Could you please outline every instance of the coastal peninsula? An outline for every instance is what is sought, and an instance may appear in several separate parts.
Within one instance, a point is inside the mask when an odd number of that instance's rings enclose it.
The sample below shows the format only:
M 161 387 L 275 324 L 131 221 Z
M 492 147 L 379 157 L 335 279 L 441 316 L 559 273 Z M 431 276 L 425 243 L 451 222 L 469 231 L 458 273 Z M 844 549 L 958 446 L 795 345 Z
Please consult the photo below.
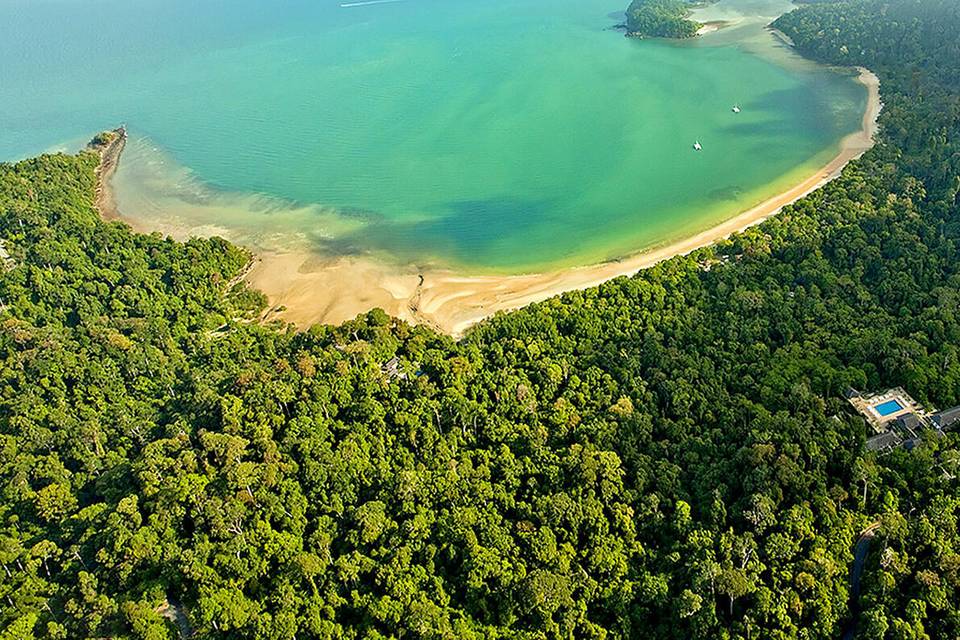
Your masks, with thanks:
M 88 150 L 100 155 L 100 161 L 96 171 L 96 185 L 95 204 L 102 217 L 107 220 L 120 219 L 120 214 L 116 199 L 110 186 L 110 182 L 117 170 L 121 156 L 127 141 L 127 132 L 125 127 L 121 126 L 113 130 L 102 132 L 93 138 L 88 145 Z
M 626 21 L 625 26 L 628 36 L 638 38 L 657 37 L 683 39 L 696 36 L 703 25 L 689 19 L 692 4 L 686 0 L 632 0 L 626 12 Z

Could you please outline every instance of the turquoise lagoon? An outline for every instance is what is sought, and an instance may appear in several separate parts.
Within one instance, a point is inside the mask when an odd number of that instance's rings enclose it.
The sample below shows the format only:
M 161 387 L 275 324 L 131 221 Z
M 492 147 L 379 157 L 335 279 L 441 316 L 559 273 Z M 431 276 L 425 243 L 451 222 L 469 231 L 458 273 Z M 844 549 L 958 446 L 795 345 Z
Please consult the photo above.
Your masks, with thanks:
M 762 27 L 792 5 L 778 0 L 723 0 L 703 14 L 732 22 L 726 29 L 689 42 L 636 41 L 610 29 L 627 0 L 406 0 L 371 3 L 308 0 L 0 0 L 0 159 L 11 160 L 49 150 L 75 150 L 96 131 L 126 122 L 132 137 L 114 184 L 122 212 L 139 227 L 217 234 L 264 250 L 309 249 L 322 254 L 362 253 L 406 264 L 450 266 L 464 271 L 518 273 L 613 259 L 705 229 L 773 195 L 831 158 L 844 135 L 858 129 L 868 96 L 852 75 L 805 62 Z

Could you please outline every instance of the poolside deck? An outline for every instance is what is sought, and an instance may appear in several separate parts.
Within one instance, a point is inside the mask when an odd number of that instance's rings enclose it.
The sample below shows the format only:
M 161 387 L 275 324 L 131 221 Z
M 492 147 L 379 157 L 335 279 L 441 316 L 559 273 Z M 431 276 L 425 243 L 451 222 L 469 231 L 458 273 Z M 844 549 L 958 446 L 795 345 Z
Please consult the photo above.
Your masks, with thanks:
M 879 434 L 888 431 L 891 424 L 901 418 L 905 420 L 906 416 L 913 415 L 922 420 L 928 416 L 925 408 L 917 402 L 900 386 L 877 394 L 864 396 L 858 395 L 847 398 L 853 407 L 863 416 L 874 433 Z M 900 408 L 892 411 L 878 411 L 877 407 L 892 402 L 899 404 Z

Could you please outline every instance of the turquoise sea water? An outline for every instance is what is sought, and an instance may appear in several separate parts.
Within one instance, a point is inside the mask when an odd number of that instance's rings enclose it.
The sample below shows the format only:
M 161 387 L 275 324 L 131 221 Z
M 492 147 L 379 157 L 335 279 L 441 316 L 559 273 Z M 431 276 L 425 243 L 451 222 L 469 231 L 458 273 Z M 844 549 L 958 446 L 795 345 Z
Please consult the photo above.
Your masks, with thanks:
M 116 181 L 122 213 L 146 227 L 172 222 L 185 229 L 217 232 L 266 250 L 304 244 L 322 253 L 363 252 L 398 261 L 450 265 L 477 271 L 519 272 L 617 257 L 703 229 L 766 198 L 833 155 L 842 136 L 859 128 L 867 93 L 848 74 L 828 70 L 799 59 L 761 27 L 791 5 L 775 0 L 725 0 L 708 10 L 738 25 L 690 42 L 634 41 L 608 29 L 627 0 L 405 0 L 372 4 L 318 0 L 0 0 L 0 159 L 11 160 L 53 148 L 75 149 L 96 131 L 126 122 L 132 138 Z

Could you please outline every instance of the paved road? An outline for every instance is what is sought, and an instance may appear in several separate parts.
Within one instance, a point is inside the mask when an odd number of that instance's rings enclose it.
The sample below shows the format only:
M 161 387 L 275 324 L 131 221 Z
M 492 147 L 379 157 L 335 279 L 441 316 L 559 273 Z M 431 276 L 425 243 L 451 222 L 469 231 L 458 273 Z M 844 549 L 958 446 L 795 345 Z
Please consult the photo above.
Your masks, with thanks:
M 880 526 L 880 522 L 874 522 L 862 532 L 855 546 L 855 559 L 851 570 L 850 583 L 850 602 L 851 619 L 842 636 L 843 640 L 853 640 L 856 636 L 860 613 L 859 599 L 860 595 L 860 582 L 872 540 Z
M 167 602 L 161 607 L 158 611 L 162 616 L 174 622 L 178 629 L 180 638 L 185 640 L 193 637 L 193 631 L 190 625 L 189 620 L 182 606 L 175 600 L 168 598 Z

